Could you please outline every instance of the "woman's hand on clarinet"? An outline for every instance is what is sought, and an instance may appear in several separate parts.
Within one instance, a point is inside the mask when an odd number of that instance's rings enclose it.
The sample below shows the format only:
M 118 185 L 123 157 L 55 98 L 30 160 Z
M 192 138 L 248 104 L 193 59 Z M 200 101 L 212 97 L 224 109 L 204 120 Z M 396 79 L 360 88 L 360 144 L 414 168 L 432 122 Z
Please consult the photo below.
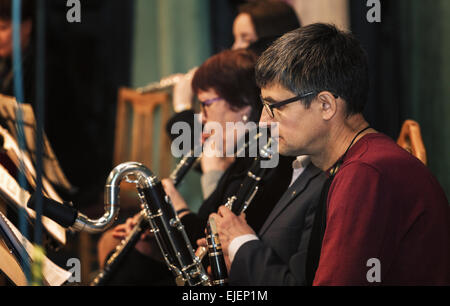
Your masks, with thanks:
M 113 229 L 112 236 L 117 239 L 125 239 L 130 233 L 136 225 L 140 214 L 136 214 L 133 218 L 128 218 L 124 224 L 121 224 L 117 226 Z
M 140 240 L 137 242 L 135 247 L 137 251 L 146 256 L 153 258 L 157 260 L 162 261 L 162 257 L 159 251 L 158 247 L 154 238 L 154 234 L 148 230 L 141 234 Z M 129 236 L 133 229 L 137 224 L 140 214 L 136 214 L 133 218 L 128 218 L 125 223 L 117 226 L 113 229 L 112 235 L 114 238 L 122 240 Z

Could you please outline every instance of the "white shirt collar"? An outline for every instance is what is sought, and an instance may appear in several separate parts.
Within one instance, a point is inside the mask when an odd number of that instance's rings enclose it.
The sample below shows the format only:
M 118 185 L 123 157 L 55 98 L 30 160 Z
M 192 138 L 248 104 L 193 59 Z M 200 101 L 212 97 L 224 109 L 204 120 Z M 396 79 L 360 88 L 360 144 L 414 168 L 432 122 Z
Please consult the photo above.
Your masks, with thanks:
M 292 176 L 291 183 L 289 187 L 293 185 L 294 183 L 300 176 L 304 171 L 309 164 L 310 162 L 310 158 L 307 156 L 300 156 L 293 162 L 292 166 L 294 170 Z
M 304 155 L 302 156 L 298 156 L 296 160 L 294 161 L 292 165 L 293 169 L 296 169 L 305 168 L 309 165 L 310 161 L 310 160 L 309 156 Z

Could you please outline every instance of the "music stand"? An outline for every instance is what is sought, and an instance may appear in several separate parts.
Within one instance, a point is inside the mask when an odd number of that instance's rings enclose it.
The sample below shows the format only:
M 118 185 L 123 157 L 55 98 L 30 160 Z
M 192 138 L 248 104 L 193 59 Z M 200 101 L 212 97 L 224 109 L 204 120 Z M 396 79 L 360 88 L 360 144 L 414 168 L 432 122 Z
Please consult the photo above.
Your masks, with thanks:
M 22 121 L 24 130 L 26 153 L 30 158 L 34 166 L 36 163 L 36 133 L 37 127 L 33 109 L 31 105 L 25 104 L 18 104 L 15 98 L 6 96 L 0 94 L 0 117 L 1 123 L 16 142 L 18 138 L 16 126 L 17 126 L 17 120 L 16 115 L 18 107 L 21 107 L 23 115 Z M 69 193 L 73 191 L 74 187 L 70 183 L 62 170 L 51 146 L 45 134 L 44 136 L 43 159 L 43 174 L 52 185 L 60 188 Z

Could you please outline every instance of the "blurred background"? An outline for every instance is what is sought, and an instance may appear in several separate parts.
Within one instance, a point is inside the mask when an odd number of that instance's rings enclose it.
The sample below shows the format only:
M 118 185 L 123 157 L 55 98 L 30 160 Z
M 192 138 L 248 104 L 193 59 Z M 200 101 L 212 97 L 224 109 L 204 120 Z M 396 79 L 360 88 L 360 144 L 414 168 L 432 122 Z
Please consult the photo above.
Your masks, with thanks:
M 64 1 L 48 1 L 47 47 L 48 57 L 47 80 L 46 131 L 64 170 L 72 183 L 79 188 L 80 199 L 77 203 L 89 205 L 98 199 L 98 193 L 113 166 L 114 137 L 118 88 L 123 86 L 134 88 L 154 82 L 174 73 L 184 73 L 199 65 L 211 55 L 233 45 L 232 23 L 237 11 L 237 6 L 246 1 L 226 0 L 91 0 L 82 2 L 82 23 L 68 23 L 66 19 L 67 8 Z M 369 55 L 371 72 L 371 93 L 365 116 L 375 128 L 394 138 L 398 137 L 402 123 L 408 118 L 420 123 L 430 167 L 450 196 L 450 58 L 450 2 L 445 0 L 413 0 L 381 1 L 382 23 L 369 23 L 366 18 L 369 8 L 366 0 L 291 0 L 291 4 L 295 7 L 303 24 L 314 22 L 331 22 L 353 31 L 363 43 Z
M 45 131 L 67 177 L 78 191 L 70 197 L 82 211 L 91 216 L 102 213 L 104 183 L 110 171 L 116 166 L 114 158 L 118 94 L 121 87 L 137 88 L 175 73 L 185 73 L 219 51 L 230 48 L 233 42 L 232 25 L 238 6 L 247 1 L 227 0 L 99 0 L 81 1 L 81 23 L 68 23 L 66 1 L 51 0 L 47 2 L 46 47 L 47 51 Z M 450 198 L 450 0 L 381 0 L 381 23 L 367 22 L 368 5 L 366 0 L 292 0 L 288 2 L 294 7 L 303 25 L 315 22 L 329 22 L 351 31 L 361 40 L 369 55 L 371 79 L 370 99 L 366 109 L 366 117 L 374 128 L 397 140 L 404 120 L 413 119 L 419 123 L 427 152 L 429 166 Z M 53 255 L 57 263 L 63 266 L 69 255 L 77 256 L 81 249 L 91 253 L 92 257 L 83 257 L 90 263 L 82 279 L 95 270 L 95 236 L 86 243 Z M 198 174 L 193 173 L 181 188 L 190 205 L 201 204 Z M 171 155 L 158 150 L 158 137 L 165 137 L 162 131 L 155 129 L 152 150 L 157 154 Z M 134 209 L 126 210 L 121 219 L 132 214 Z M 162 176 L 155 161 L 155 172 Z

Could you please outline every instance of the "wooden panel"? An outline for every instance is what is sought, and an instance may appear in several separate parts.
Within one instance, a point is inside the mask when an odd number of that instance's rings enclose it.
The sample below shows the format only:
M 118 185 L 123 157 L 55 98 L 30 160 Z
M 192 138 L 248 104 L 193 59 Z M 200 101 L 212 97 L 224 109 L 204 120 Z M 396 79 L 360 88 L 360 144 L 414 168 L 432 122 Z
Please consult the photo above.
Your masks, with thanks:
M 80 257 L 81 269 L 81 277 L 82 285 L 87 285 L 90 281 L 90 274 L 92 270 L 91 266 L 95 262 L 96 258 L 92 253 L 93 242 L 92 238 L 90 234 L 86 232 L 80 232 L 78 238 L 78 245 Z
M 412 120 L 407 120 L 403 125 L 400 135 L 397 142 L 399 145 L 412 154 L 420 160 L 427 166 L 427 157 L 424 143 L 422 138 L 421 133 L 420 127 L 418 123 Z
M 160 151 L 160 172 L 161 177 L 167 177 L 170 175 L 171 159 L 170 143 L 168 135 L 164 132 L 165 130 L 164 127 L 160 135 L 160 143 L 159 147 L 165 149 Z M 161 114 L 163 123 L 167 122 L 170 118 L 171 112 L 170 104 L 166 103 L 162 105 L 162 110 Z

